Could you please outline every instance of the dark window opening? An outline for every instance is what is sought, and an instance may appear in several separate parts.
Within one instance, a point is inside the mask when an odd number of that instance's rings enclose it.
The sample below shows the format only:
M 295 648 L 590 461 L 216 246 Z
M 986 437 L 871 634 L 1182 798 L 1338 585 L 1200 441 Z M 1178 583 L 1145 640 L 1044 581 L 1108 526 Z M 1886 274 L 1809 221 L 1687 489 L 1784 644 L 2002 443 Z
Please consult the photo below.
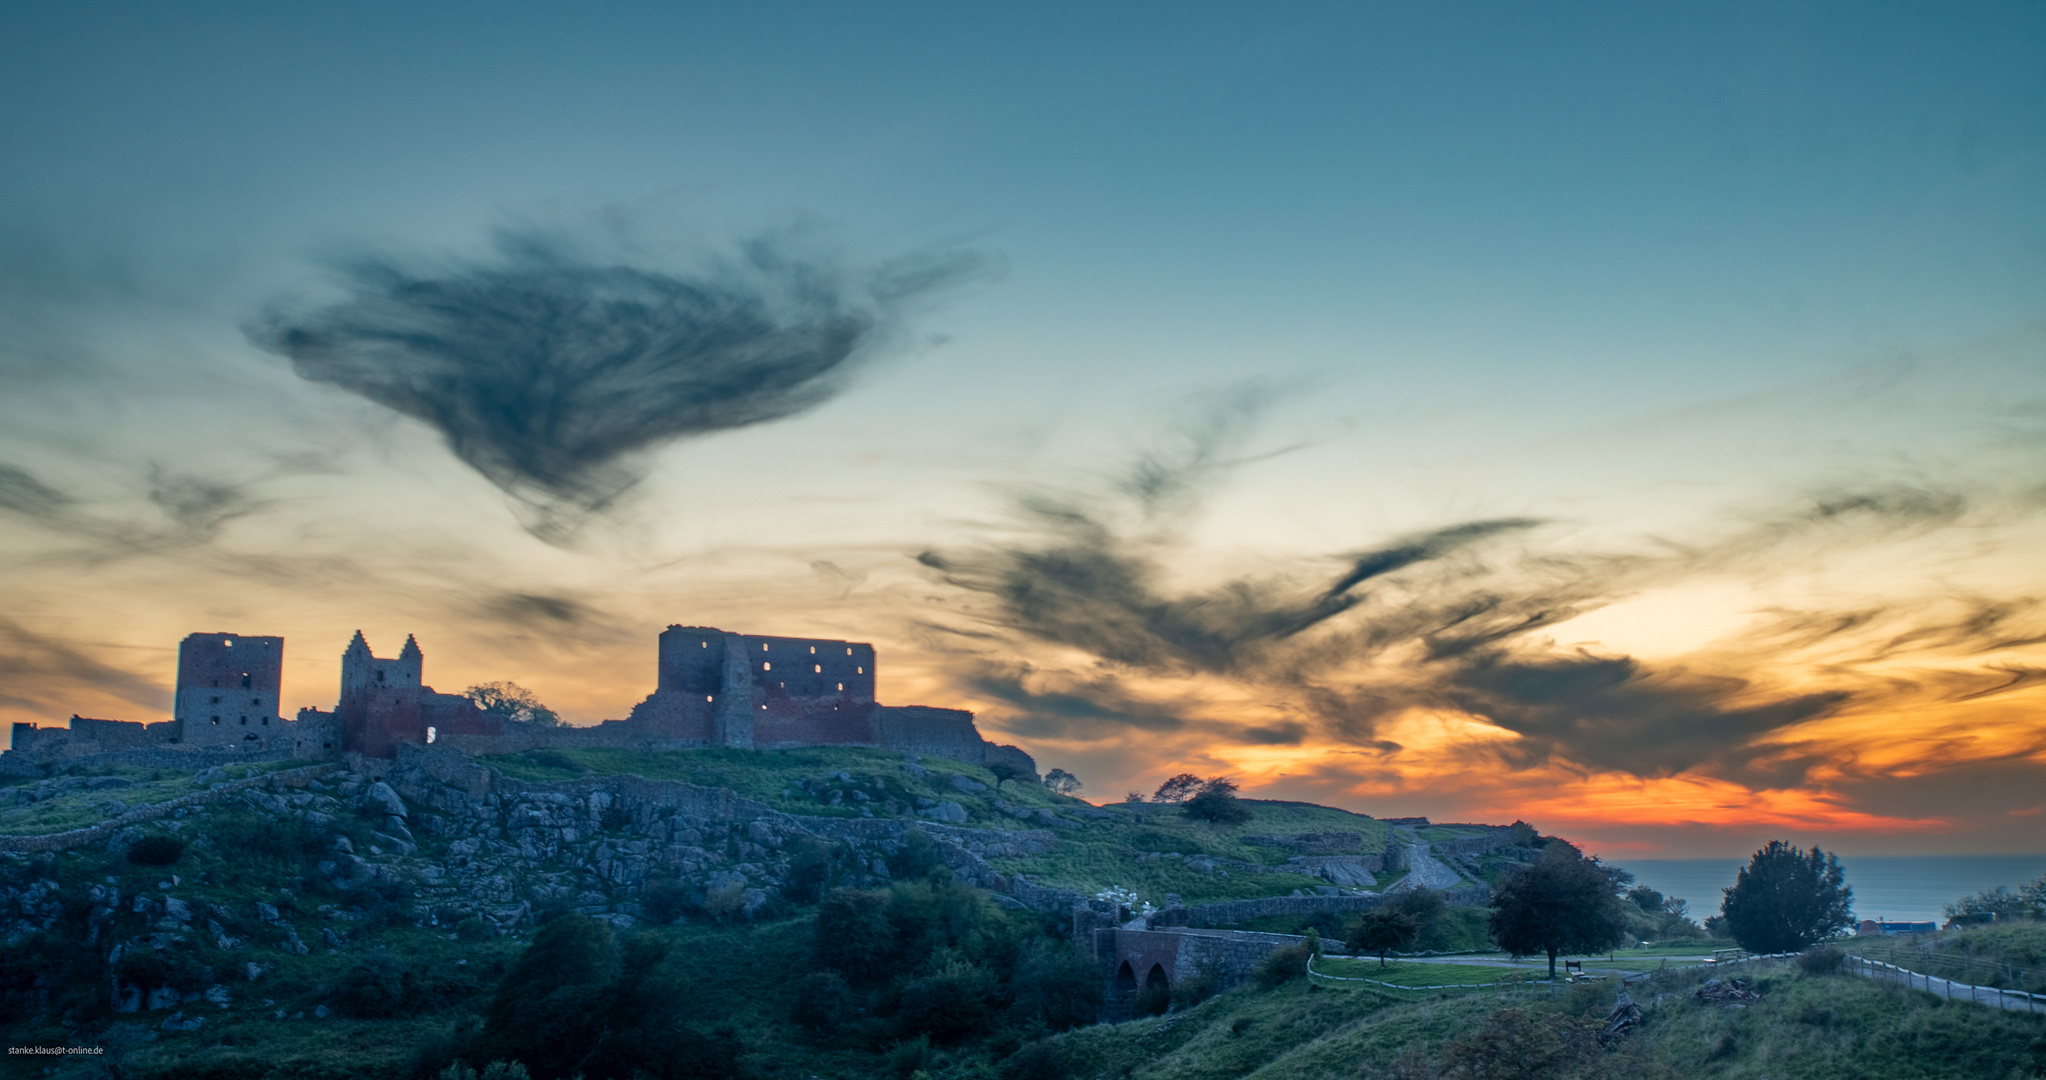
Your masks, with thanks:
M 241 684 L 243 688 L 250 688 L 252 684 L 252 677 L 250 673 L 243 673 L 241 677 L 242 681 Z

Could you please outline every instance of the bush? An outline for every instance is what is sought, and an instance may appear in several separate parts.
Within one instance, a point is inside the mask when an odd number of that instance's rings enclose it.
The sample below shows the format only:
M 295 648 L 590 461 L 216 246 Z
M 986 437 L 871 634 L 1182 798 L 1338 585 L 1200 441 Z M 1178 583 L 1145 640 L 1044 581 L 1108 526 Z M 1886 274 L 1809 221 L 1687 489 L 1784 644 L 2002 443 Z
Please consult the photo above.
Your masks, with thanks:
M 1261 986 L 1269 989 L 1280 985 L 1295 978 L 1305 977 L 1312 954 L 1306 945 L 1296 944 L 1278 950 L 1267 957 L 1255 968 L 1254 977 Z
M 1178 1008 L 1187 1009 L 1216 995 L 1222 988 L 1221 974 L 1214 969 L 1204 966 L 1189 975 L 1184 976 L 1172 988 L 1172 1004 Z
M 1094 1022 L 1102 999 L 1102 982 L 1096 962 L 1089 955 L 1071 942 L 1039 939 L 1024 946 L 1011 985 L 1014 1013 L 1022 1018 L 1041 1023 L 1053 1030 L 1062 1030 Z
M 934 1042 L 949 1043 L 983 1033 L 988 1026 L 996 984 L 987 969 L 956 959 L 942 959 L 927 973 L 911 980 L 902 987 L 897 1018 L 905 1031 L 928 1035 Z
M 1132 1001 L 1131 1007 L 1134 1014 L 1140 1016 L 1156 1016 L 1166 1014 L 1172 1003 L 1172 990 L 1164 984 L 1153 984 L 1145 986 L 1138 991 Z
M 1041 1040 L 1026 1045 L 1010 1058 L 1008 1065 L 1009 1074 L 1015 1080 L 1068 1080 L 1073 1074 L 1060 1047 L 1049 1040 Z
M 152 835 L 141 838 L 128 848 L 125 856 L 128 862 L 140 866 L 171 866 L 179 861 L 186 846 L 183 841 L 164 835 Z
M 644 917 L 654 924 L 670 924 L 683 916 L 696 903 L 693 889 L 678 880 L 662 880 L 647 884 L 641 890 L 639 901 Z
M 810 972 L 798 983 L 793 1013 L 796 1023 L 813 1032 L 822 1033 L 837 1028 L 854 1016 L 854 1003 L 850 989 L 844 979 L 835 971 Z
M 455 928 L 455 932 L 460 940 L 471 943 L 479 943 L 491 940 L 496 936 L 495 926 L 489 921 L 479 916 L 472 915 L 459 921 Z
M 1220 825 L 1239 825 L 1251 821 L 1252 814 L 1236 796 L 1237 785 L 1227 778 L 1217 777 L 1207 780 L 1196 793 L 1183 804 L 1182 812 L 1192 818 Z
M 1807 976 L 1826 976 L 1838 973 L 1843 965 L 1846 955 L 1843 950 L 1831 945 L 1820 945 L 1806 949 L 1798 955 L 1797 962 L 1800 969 Z
M 814 955 L 819 966 L 844 972 L 847 977 L 856 981 L 876 979 L 886 974 L 896 943 L 893 928 L 887 916 L 887 897 L 882 894 L 852 890 L 837 890 L 826 897 L 820 906 L 814 932 Z
M 364 959 L 342 975 L 335 988 L 336 1008 L 346 1016 L 361 1019 L 381 1019 L 398 1015 L 406 1002 L 407 974 L 403 965 L 389 956 L 373 955 Z

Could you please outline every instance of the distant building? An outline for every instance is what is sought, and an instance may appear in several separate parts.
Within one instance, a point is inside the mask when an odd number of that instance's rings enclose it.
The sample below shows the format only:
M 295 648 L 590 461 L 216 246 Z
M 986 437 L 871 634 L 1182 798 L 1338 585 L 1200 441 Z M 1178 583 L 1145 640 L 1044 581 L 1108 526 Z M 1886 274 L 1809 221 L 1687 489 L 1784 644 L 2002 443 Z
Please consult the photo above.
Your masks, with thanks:
M 1917 921 L 1899 922 L 1876 920 L 1862 920 L 1857 929 L 1857 936 L 1894 936 L 1936 932 L 1939 928 L 1937 922 L 1927 921 Z

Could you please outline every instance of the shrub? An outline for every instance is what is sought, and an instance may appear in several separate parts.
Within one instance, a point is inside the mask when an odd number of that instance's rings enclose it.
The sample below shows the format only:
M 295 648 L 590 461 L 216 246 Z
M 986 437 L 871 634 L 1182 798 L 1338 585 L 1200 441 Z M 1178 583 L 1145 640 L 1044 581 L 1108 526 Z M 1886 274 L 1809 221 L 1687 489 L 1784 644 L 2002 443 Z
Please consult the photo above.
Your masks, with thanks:
M 1836 974 L 1842 968 L 1846 954 L 1837 947 L 1829 945 L 1820 945 L 1808 948 L 1799 954 L 1797 961 L 1800 971 L 1809 976 L 1824 976 Z
M 1187 816 L 1219 825 L 1239 825 L 1251 821 L 1252 813 L 1241 803 L 1236 794 L 1238 787 L 1234 782 L 1224 777 L 1214 777 L 1202 784 L 1198 792 L 1184 802 L 1182 810 Z
M 691 888 L 678 880 L 660 880 L 648 884 L 642 888 L 639 900 L 644 917 L 655 924 L 671 924 L 681 917 L 695 904 L 695 895 Z
M 164 835 L 150 835 L 140 839 L 128 848 L 125 856 L 128 862 L 140 866 L 171 866 L 179 861 L 186 846 L 183 841 Z
M 955 959 L 941 959 L 927 973 L 909 981 L 901 990 L 897 1019 L 905 1031 L 928 1035 L 935 1042 L 954 1042 L 983 1032 L 988 1025 L 996 984 L 990 973 L 978 965 Z
M 458 937 L 463 942 L 476 943 L 488 941 L 496 936 L 496 929 L 491 922 L 479 916 L 472 915 L 459 921 L 454 929 Z
M 702 905 L 703 911 L 710 918 L 720 923 L 736 922 L 744 913 L 744 884 L 737 882 L 731 882 L 707 892 Z
M 336 1008 L 346 1016 L 362 1019 L 380 1019 L 398 1015 L 405 1003 L 407 974 L 402 964 L 389 956 L 373 955 L 364 959 L 342 975 L 335 987 Z
M 792 1018 L 801 1026 L 813 1032 L 822 1033 L 842 1025 L 854 1016 L 854 1003 L 850 989 L 844 979 L 835 971 L 810 972 L 798 983 Z
M 1039 1022 L 1056 1031 L 1093 1023 L 1101 1003 L 1103 986 L 1095 960 L 1070 941 L 1039 939 L 1024 946 L 1011 983 L 1014 1013 L 1023 1018 Z
M 893 928 L 887 916 L 887 898 L 882 894 L 852 890 L 837 890 L 826 897 L 820 906 L 814 932 L 814 954 L 819 967 L 836 969 L 855 981 L 874 979 L 885 974 L 896 944 Z
M 1209 967 L 1204 966 L 1183 977 L 1172 988 L 1172 1004 L 1181 1009 L 1190 1008 L 1216 995 L 1222 988 L 1222 979 L 1219 972 Z
M 1305 945 L 1296 944 L 1279 949 L 1265 958 L 1255 969 L 1254 977 L 1261 986 L 1273 988 L 1295 978 L 1305 977 L 1312 953 Z
M 1131 1006 L 1133 1013 L 1139 1016 L 1152 1016 L 1163 1015 L 1172 1005 L 1172 992 L 1169 986 L 1161 983 L 1147 985 L 1140 989 L 1133 999 Z
M 1066 1060 L 1065 1055 L 1058 1045 L 1048 1040 L 1041 1040 L 1026 1045 L 1010 1058 L 1008 1065 L 1009 1074 L 1015 1080 L 1069 1080 L 1073 1073 Z

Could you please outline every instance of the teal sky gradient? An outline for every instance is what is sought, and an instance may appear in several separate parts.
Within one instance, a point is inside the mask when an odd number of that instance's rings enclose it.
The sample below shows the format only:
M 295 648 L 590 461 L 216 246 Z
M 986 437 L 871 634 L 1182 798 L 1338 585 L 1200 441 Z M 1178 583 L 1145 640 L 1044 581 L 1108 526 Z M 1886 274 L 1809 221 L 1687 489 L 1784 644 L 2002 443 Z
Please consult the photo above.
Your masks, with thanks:
M 66 498 L 60 513 L 0 484 L 0 711 L 18 720 L 150 710 L 146 695 L 96 691 L 85 660 L 164 685 L 175 638 L 194 629 L 287 634 L 293 704 L 327 704 L 335 655 L 358 625 L 386 652 L 417 631 L 444 684 L 516 678 L 584 722 L 622 714 L 650 682 L 652 636 L 669 621 L 875 640 L 888 696 L 970 706 L 1050 764 L 1075 764 L 1099 799 L 1184 768 L 1241 773 L 1251 789 L 1392 813 L 1505 814 L 1559 777 L 1694 778 L 1826 803 L 1770 820 L 1871 850 L 2036 850 L 2046 717 L 2031 682 L 1963 709 L 1957 681 L 2046 667 L 2034 599 L 2046 593 L 2046 54 L 2041 4 L 833 4 L 10 4 L 0 31 L 0 464 Z M 646 457 L 647 478 L 568 545 L 546 546 L 424 426 L 294 374 L 243 332 L 270 305 L 332 295 L 334 256 L 487 260 L 494 231 L 559 233 L 623 263 L 677 268 L 763 232 L 854 266 L 937 248 L 981 252 L 987 272 L 911 312 L 831 402 L 792 419 L 668 444 Z M 1043 541 L 1015 502 L 1045 492 L 1094 507 L 1179 595 L 1240 578 L 1309 592 L 1358 552 L 1467 520 L 1534 517 L 1541 529 L 1371 600 L 1417 604 L 1434 587 L 1559 597 L 1539 635 L 1504 644 L 1514 658 L 1631 655 L 1667 679 L 1738 677 L 1762 697 L 1852 683 L 1855 705 L 1762 756 L 1615 770 L 1566 751 L 1452 778 L 1398 723 L 1280 696 L 1261 675 L 1140 671 L 1023 630 L 912 560 L 921 551 L 1000 553 Z M 1177 508 L 1146 516 L 1116 494 L 1131 461 L 1185 451 L 1188 431 L 1235 409 L 1242 418 Z M 1110 713 L 1160 709 L 1184 724 L 1165 736 L 1115 720 L 1090 733 L 990 691 L 986 673 L 1014 661 L 1039 691 L 1092 687 Z M 1850 536 L 1792 537 L 1836 493 L 1929 492 L 1960 507 Z M 1625 851 L 1722 854 L 1753 846 L 1748 832 L 1653 821 L 1587 833 Z M 1784 646 L 1791 612 L 1862 612 L 1884 642 L 1845 659 Z M 1229 732 L 1281 723 L 1334 750 L 1311 768 L 1261 759 Z M 1432 660 L 1351 658 L 1329 688 L 1430 686 Z M 496 593 L 568 598 L 584 619 L 555 627 L 508 623 Z M 2008 621 L 1995 641 L 1919 632 L 1971 604 Z M 1909 753 L 1858 737 L 1906 714 L 1925 718 Z M 998 625 L 1008 659 L 962 644 L 966 626 Z

